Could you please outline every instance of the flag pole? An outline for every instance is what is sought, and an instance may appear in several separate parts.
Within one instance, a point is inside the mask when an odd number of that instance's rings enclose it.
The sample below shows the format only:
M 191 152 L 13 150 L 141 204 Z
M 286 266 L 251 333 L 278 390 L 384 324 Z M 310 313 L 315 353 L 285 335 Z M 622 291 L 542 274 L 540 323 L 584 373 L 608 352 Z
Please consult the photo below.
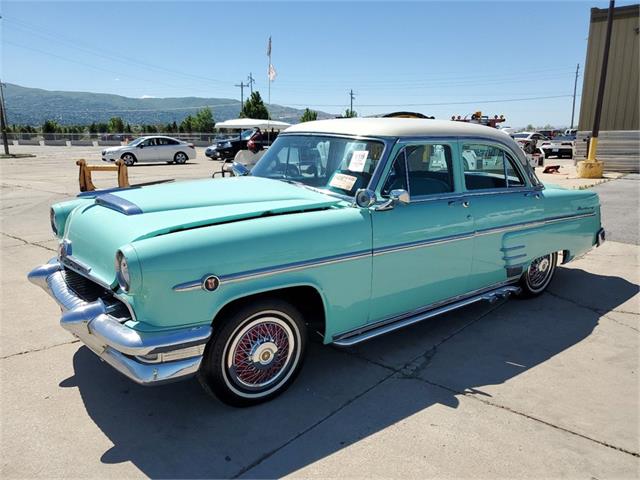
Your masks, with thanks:
M 270 141 L 270 132 L 269 128 L 270 118 L 271 93 L 271 69 L 272 61 L 271 63 L 272 40 L 270 34 L 268 42 L 268 67 L 267 71 L 268 83 L 268 104 L 267 111 L 268 115 L 267 122 L 267 143 L 271 142 Z

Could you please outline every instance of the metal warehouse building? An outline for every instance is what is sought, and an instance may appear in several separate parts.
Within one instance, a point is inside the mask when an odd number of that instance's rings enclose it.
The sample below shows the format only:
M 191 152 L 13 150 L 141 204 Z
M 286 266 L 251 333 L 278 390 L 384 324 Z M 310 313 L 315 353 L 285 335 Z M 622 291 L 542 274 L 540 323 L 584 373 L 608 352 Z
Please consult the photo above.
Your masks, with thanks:
M 606 83 L 601 120 L 597 158 L 604 162 L 605 171 L 639 172 L 640 168 L 640 99 L 639 95 L 640 73 L 640 4 L 614 8 L 612 33 Z M 576 159 L 579 160 L 586 156 L 586 139 L 590 134 L 593 124 L 604 48 L 608 9 L 591 8 L 590 23 L 580 113 L 576 146 Z

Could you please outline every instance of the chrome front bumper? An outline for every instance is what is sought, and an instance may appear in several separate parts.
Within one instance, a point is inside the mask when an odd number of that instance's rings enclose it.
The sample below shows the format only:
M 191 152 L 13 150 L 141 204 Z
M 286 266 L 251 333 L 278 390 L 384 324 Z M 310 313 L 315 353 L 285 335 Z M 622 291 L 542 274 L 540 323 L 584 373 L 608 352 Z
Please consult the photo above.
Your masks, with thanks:
M 60 321 L 61 326 L 78 338 L 104 361 L 135 382 L 144 385 L 158 384 L 173 381 L 194 375 L 199 369 L 205 345 L 211 334 L 211 326 L 193 327 L 161 332 L 147 333 L 135 330 L 125 325 L 112 315 L 119 301 L 99 298 L 90 302 L 80 297 L 66 282 L 63 267 L 55 258 L 48 263 L 36 268 L 29 273 L 28 279 L 45 290 L 60 306 L 63 312 Z M 144 361 L 137 357 L 145 357 Z

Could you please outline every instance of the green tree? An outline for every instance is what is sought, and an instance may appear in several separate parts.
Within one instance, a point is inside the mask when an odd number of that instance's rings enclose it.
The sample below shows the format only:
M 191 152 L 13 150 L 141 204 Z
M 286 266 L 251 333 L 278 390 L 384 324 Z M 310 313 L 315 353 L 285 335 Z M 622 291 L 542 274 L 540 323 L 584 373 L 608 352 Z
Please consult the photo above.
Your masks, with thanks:
M 357 112 L 348 108 L 345 111 L 345 113 L 343 115 L 344 118 L 354 118 L 358 116 Z
M 99 124 L 98 122 L 96 126 L 98 134 L 99 133 L 104 133 L 108 132 L 108 125 L 107 123 L 100 122 Z
M 124 130 L 124 123 L 121 117 L 111 117 L 108 123 L 108 131 L 111 133 L 122 133 Z
M 528 124 L 525 128 L 526 131 L 534 131 L 535 129 L 535 128 L 532 124 Z
M 42 126 L 42 132 L 45 140 L 50 140 L 55 138 L 55 133 L 60 132 L 60 125 L 56 121 L 52 120 L 45 120 Z
M 239 116 L 241 118 L 264 119 L 269 119 L 269 113 L 258 91 L 254 91 L 246 101 L 243 106 Z
M 186 132 L 193 132 L 194 117 L 190 115 L 187 115 L 180 124 L 179 127 L 179 131 L 183 133 Z
M 318 113 L 315 111 L 311 110 L 308 108 L 306 108 L 303 113 L 299 120 L 300 123 L 317 120 Z
M 129 123 L 126 123 L 125 127 L 124 128 L 124 132 L 127 133 L 132 133 L 132 129 Z
M 193 130 L 198 132 L 205 133 L 210 133 L 214 131 L 215 127 L 215 122 L 212 111 L 209 107 L 205 107 L 197 112 L 193 120 Z

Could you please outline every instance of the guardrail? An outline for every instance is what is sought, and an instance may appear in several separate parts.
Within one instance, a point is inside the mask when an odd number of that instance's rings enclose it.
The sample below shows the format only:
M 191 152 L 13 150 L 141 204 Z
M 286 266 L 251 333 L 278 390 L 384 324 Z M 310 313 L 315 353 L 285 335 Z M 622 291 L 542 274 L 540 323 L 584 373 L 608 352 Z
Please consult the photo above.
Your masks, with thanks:
M 141 136 L 151 136 L 158 135 L 167 136 L 192 143 L 197 146 L 205 147 L 212 144 L 216 140 L 235 137 L 235 134 L 206 133 L 195 132 L 189 133 L 170 133 L 164 132 L 139 134 L 123 133 L 51 133 L 46 134 L 27 132 L 14 132 L 7 134 L 8 140 L 18 145 L 43 145 L 70 146 L 87 146 L 118 145 L 126 143 Z

